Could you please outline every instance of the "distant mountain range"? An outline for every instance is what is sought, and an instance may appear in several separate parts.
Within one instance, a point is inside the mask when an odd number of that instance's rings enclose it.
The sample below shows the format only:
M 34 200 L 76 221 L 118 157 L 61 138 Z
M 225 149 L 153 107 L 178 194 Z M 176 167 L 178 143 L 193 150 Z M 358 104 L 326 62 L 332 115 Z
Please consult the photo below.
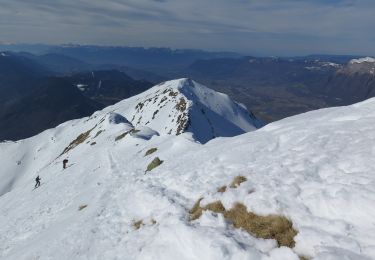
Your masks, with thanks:
M 319 59 L 314 56 L 302 58 L 263 58 L 251 57 L 199 60 L 190 65 L 184 74 L 196 79 L 217 90 L 227 93 L 233 98 L 252 108 L 262 118 L 268 121 L 274 121 L 289 116 L 315 109 L 326 107 L 352 104 L 375 96 L 374 90 L 375 86 L 374 79 L 374 62 L 368 59 L 360 65 L 352 62 L 357 60 L 346 56 L 340 59 L 335 56 L 331 60 L 329 56 Z
M 15 140 L 32 136 L 48 128 L 54 127 L 63 122 L 72 119 L 90 115 L 94 112 L 108 105 L 116 103 L 120 100 L 141 93 L 153 85 L 149 82 L 134 80 L 122 72 L 116 71 L 92 71 L 88 73 L 79 73 L 57 77 L 55 71 L 48 71 L 46 64 L 36 59 L 12 53 L 1 53 L 0 60 L 0 140 Z
M 20 52 L 0 52 L 0 119 L 7 115 L 8 135 L 0 135 L 0 139 L 5 138 L 14 139 L 27 137 L 31 135 L 9 135 L 13 122 L 18 122 L 17 115 L 13 111 L 20 105 L 19 101 L 41 92 L 36 91 L 41 85 L 50 87 L 66 85 L 69 93 L 77 97 L 70 99 L 86 105 L 86 109 L 78 109 L 82 112 L 71 112 L 64 120 L 85 116 L 93 111 L 144 91 L 153 85 L 170 79 L 188 77 L 199 81 L 213 89 L 227 94 L 232 98 L 244 104 L 262 120 L 268 122 L 316 109 L 333 106 L 348 105 L 375 96 L 374 59 L 355 56 L 315 55 L 288 58 L 243 56 L 237 53 L 223 52 L 210 52 L 198 50 L 176 50 L 165 48 L 143 48 L 66 45 L 62 46 L 36 45 L 0 45 L 0 49 Z M 46 118 L 47 123 L 39 126 L 32 134 L 55 125 L 59 120 L 54 123 Z M 62 106 L 60 111 L 73 111 Z M 28 128 L 19 131 L 29 132 Z

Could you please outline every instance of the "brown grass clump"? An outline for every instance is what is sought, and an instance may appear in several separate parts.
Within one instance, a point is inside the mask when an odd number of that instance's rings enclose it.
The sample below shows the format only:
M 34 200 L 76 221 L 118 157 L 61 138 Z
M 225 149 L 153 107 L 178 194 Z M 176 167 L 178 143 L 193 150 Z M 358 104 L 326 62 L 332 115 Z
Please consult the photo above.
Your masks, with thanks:
M 211 203 L 207 204 L 204 208 L 204 210 L 208 210 L 212 211 L 216 213 L 225 213 L 226 210 L 222 203 L 219 201 L 218 201 Z
M 146 172 L 150 171 L 159 166 L 164 162 L 157 157 L 147 166 L 147 168 Z
M 233 180 L 230 186 L 232 188 L 236 188 L 240 186 L 240 184 L 248 180 L 247 179 L 247 178 L 243 176 L 236 176 Z
M 191 221 L 200 218 L 203 212 L 203 210 L 209 210 L 218 213 L 222 213 L 226 210 L 225 209 L 221 202 L 219 201 L 207 204 L 205 207 L 201 207 L 200 204 L 200 203 L 203 199 L 204 198 L 200 198 L 194 205 L 192 209 L 189 212 Z
M 200 203 L 202 199 L 203 200 L 203 198 L 200 198 L 194 205 L 192 209 L 189 211 L 190 217 L 191 222 L 193 220 L 199 219 L 202 214 L 203 209 L 204 208 L 200 207 Z
M 115 138 L 115 141 L 118 141 L 124 138 L 128 133 L 129 132 L 126 132 L 120 135 Z
M 95 134 L 94 138 L 98 137 L 103 131 L 104 133 L 104 130 L 100 130 Z
M 233 222 L 233 225 L 237 228 L 242 228 L 249 232 L 257 237 L 267 239 L 275 239 L 278 243 L 279 246 L 285 246 L 293 248 L 295 244 L 294 237 L 297 233 L 293 228 L 291 222 L 286 218 L 282 216 L 274 215 L 264 216 L 260 216 L 250 212 L 247 212 L 246 206 L 238 202 L 233 208 L 228 211 L 224 212 L 224 217 L 229 220 Z
M 293 229 L 292 224 L 288 219 L 283 216 L 274 215 L 264 216 L 260 216 L 250 212 L 248 212 L 246 206 L 238 202 L 231 210 L 226 210 L 222 203 L 218 201 L 208 204 L 201 208 L 200 203 L 203 198 L 200 198 L 190 211 L 190 220 L 198 219 L 202 214 L 203 210 L 209 210 L 213 212 L 223 214 L 225 219 L 233 223 L 235 228 L 242 228 L 255 237 L 266 239 L 275 239 L 279 246 L 286 246 L 292 248 L 295 246 L 294 236 L 298 233 Z
M 137 231 L 139 229 L 144 225 L 143 220 L 138 220 L 140 221 L 135 221 L 133 222 L 133 226 Z
M 222 193 L 226 192 L 227 186 L 223 186 L 219 188 L 218 188 L 217 192 Z
M 60 155 L 60 156 L 66 153 L 74 148 L 80 144 L 86 141 L 86 140 L 89 136 L 91 132 L 95 127 L 81 134 L 67 146 L 64 150 Z
M 84 209 L 89 205 L 85 204 L 84 205 L 80 205 L 78 209 L 80 211 Z
M 157 151 L 159 149 L 155 148 L 153 148 L 149 149 L 147 152 L 146 150 L 145 156 L 147 156 Z

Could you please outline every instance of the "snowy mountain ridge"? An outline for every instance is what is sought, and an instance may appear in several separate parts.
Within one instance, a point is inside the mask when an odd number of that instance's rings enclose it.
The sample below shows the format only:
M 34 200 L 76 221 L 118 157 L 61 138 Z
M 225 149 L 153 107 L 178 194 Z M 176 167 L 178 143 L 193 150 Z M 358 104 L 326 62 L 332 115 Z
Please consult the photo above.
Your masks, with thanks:
M 67 122 L 31 138 L 15 142 L 0 143 L 0 259 L 12 260 L 41 259 L 110 259 L 254 259 L 297 260 L 303 257 L 309 259 L 375 259 L 375 227 L 373 223 L 375 216 L 375 165 L 373 161 L 375 154 L 375 99 L 346 107 L 324 109 L 303 114 L 272 123 L 258 130 L 229 138 L 216 138 L 204 144 L 196 141 L 195 115 L 202 107 L 219 133 L 220 125 L 214 120 L 213 111 L 220 112 L 226 120 L 222 124 L 235 125 L 244 130 L 254 122 L 241 114 L 236 104 L 217 100 L 204 102 L 204 97 L 220 96 L 227 100 L 225 96 L 207 90 L 184 79 L 165 83 L 137 96 L 95 113 L 90 117 Z M 292 229 L 289 244 L 273 234 L 259 235 L 238 227 L 231 216 L 236 208 L 242 209 L 242 216 L 251 216 L 257 219 L 283 217 L 277 225 L 285 224 Z M 187 113 L 192 124 L 179 134 L 176 121 L 183 113 Z M 174 111 L 181 98 L 186 99 L 186 109 Z M 37 174 L 41 177 L 41 186 L 33 190 Z M 190 100 L 203 101 L 196 109 Z M 259 225 L 266 230 L 272 222 Z M 68 160 L 67 168 L 63 169 L 63 160 Z M 140 102 L 144 103 L 142 108 L 136 107 Z M 239 118 L 230 118 L 234 113 Z M 154 120 L 150 120 L 157 109 Z
M 216 92 L 190 79 L 185 78 L 181 79 L 164 82 L 134 97 L 123 101 L 109 109 L 124 115 L 132 122 L 134 126 L 146 126 L 151 128 L 163 135 L 168 134 L 178 135 L 186 131 L 192 133 L 195 139 L 204 143 L 216 137 L 225 136 L 233 136 L 255 130 L 263 125 L 257 118 L 242 105 L 232 101 L 227 95 Z
M 366 58 L 355 59 L 351 60 L 348 64 L 338 71 L 339 73 L 354 74 L 365 74 L 372 75 L 372 77 L 375 73 L 375 59 L 371 57 L 364 57 Z
M 363 57 L 365 58 L 353 59 L 349 62 L 350 64 L 361 63 L 373 63 L 375 62 L 375 58 L 369 57 Z

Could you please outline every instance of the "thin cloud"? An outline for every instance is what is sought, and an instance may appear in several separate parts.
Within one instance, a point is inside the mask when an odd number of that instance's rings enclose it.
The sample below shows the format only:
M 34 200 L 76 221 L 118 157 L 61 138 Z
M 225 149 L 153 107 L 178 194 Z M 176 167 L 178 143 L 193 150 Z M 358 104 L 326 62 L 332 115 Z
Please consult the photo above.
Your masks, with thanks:
M 255 0 L 139 0 L 57 0 L 53 1 L 47 0 L 0 0 L 0 29 L 1 41 L 30 43 L 34 42 L 53 43 L 69 43 L 124 45 L 165 46 L 180 48 L 191 48 L 218 49 L 268 54 L 299 54 L 316 52 L 327 53 L 362 53 L 375 54 L 375 47 L 372 43 L 375 5 L 375 1 L 365 0 Z

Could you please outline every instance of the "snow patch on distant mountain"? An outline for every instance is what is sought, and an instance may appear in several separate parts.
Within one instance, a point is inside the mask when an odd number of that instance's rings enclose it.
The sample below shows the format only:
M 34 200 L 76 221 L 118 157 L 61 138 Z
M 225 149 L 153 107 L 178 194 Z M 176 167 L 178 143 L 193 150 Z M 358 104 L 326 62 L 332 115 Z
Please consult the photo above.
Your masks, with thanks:
M 348 64 L 338 71 L 339 74 L 343 73 L 345 74 L 352 75 L 356 74 L 363 75 L 371 75 L 371 78 L 375 73 L 375 58 L 367 57 L 364 58 L 356 59 L 351 60 Z
M 375 63 L 375 58 L 369 57 L 363 57 L 365 58 L 353 59 L 348 63 L 353 64 L 368 63 Z

